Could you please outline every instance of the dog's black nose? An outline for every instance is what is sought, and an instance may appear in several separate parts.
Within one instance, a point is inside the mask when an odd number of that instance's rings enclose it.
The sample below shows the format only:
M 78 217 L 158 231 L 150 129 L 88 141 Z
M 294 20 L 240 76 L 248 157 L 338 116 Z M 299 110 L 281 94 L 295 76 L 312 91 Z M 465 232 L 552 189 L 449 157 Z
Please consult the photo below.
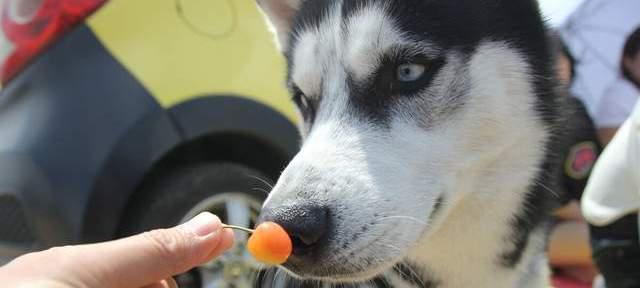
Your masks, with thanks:
M 305 256 L 310 254 L 321 247 L 329 226 L 328 216 L 329 216 L 328 210 L 325 206 L 313 204 L 305 204 L 303 205 L 297 205 L 281 206 L 276 208 L 263 210 L 259 222 L 270 221 L 280 224 L 289 234 L 292 240 L 293 246 L 293 256 Z

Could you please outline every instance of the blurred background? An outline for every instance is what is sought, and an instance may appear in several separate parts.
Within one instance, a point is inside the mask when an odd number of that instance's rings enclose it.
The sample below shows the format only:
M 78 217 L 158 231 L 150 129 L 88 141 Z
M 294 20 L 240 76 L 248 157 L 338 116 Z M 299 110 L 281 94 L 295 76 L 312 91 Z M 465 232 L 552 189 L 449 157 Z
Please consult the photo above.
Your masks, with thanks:
M 0 0 L 0 265 L 21 254 L 54 246 L 108 240 L 155 228 L 173 226 L 203 211 L 212 211 L 228 224 L 252 227 L 263 201 L 279 174 L 300 146 L 295 112 L 284 87 L 284 63 L 253 0 Z M 590 287 L 598 272 L 593 262 L 587 225 L 577 205 L 591 168 L 601 150 L 628 114 L 639 93 L 637 87 L 623 72 L 624 44 L 640 22 L 640 0 L 539 0 L 542 11 L 549 24 L 558 59 L 559 78 L 563 79 L 563 90 L 581 113 L 571 114 L 578 132 L 571 150 L 564 151 L 566 163 L 560 188 L 569 196 L 559 211 L 549 250 L 557 287 Z M 223 257 L 177 277 L 180 287 L 250 287 L 260 267 L 243 249 L 246 235 L 239 232 L 237 246 Z

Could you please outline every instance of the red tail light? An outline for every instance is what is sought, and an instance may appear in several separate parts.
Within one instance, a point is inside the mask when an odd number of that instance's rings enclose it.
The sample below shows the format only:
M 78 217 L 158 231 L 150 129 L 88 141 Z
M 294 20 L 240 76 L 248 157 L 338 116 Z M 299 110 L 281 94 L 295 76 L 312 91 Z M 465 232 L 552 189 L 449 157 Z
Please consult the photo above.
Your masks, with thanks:
M 107 0 L 4 0 L 0 9 L 2 33 L 0 33 L 0 80 L 4 85 L 21 70 L 31 60 L 50 44 L 83 20 L 103 4 Z

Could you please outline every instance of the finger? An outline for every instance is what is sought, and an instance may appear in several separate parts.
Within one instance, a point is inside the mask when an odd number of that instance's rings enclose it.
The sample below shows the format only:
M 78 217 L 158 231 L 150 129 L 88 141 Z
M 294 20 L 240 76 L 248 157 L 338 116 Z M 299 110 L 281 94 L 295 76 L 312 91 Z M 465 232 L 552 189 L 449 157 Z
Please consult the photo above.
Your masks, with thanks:
M 142 287 L 143 288 L 178 288 L 178 286 L 176 282 L 173 278 L 169 278 L 156 283 L 155 283 Z
M 146 285 L 140 288 L 169 288 L 165 282 L 164 279 L 163 281 L 147 285 Z
M 177 283 L 174 279 L 175 278 L 171 277 L 165 280 L 166 284 L 167 282 L 168 288 L 178 288 L 178 284 Z
M 194 267 L 206 262 L 227 250 L 233 244 L 233 234 L 223 229 L 220 220 L 214 215 L 207 212 L 199 215 L 186 223 L 170 229 L 160 229 L 123 239 L 105 243 L 82 246 L 81 261 L 86 263 L 78 267 L 86 267 L 88 275 L 99 275 L 98 280 L 103 288 L 105 283 L 114 283 L 106 287 L 141 287 L 189 270 Z
M 220 244 L 205 258 L 206 260 L 205 262 L 211 261 L 213 259 L 218 257 L 226 251 L 233 247 L 234 243 L 234 236 L 235 236 L 234 232 L 230 229 L 223 229 L 221 233 L 223 233 Z

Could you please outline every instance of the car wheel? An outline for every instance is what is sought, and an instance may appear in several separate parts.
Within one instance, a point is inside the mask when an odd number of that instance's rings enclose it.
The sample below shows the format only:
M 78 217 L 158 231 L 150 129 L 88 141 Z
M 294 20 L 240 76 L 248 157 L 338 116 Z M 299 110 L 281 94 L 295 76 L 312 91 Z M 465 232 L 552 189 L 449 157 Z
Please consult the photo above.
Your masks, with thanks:
M 215 163 L 198 165 L 170 173 L 145 186 L 129 208 L 122 225 L 123 234 L 127 235 L 159 228 L 170 227 L 183 222 L 204 211 L 209 211 L 219 216 L 224 223 L 253 228 L 266 194 L 264 187 L 269 181 L 262 173 L 242 165 L 230 163 Z M 255 261 L 245 249 L 248 236 L 245 232 L 235 231 L 236 242 L 233 248 L 217 259 L 175 277 L 180 288 L 217 288 L 232 287 L 237 288 L 252 287 L 261 265 Z

